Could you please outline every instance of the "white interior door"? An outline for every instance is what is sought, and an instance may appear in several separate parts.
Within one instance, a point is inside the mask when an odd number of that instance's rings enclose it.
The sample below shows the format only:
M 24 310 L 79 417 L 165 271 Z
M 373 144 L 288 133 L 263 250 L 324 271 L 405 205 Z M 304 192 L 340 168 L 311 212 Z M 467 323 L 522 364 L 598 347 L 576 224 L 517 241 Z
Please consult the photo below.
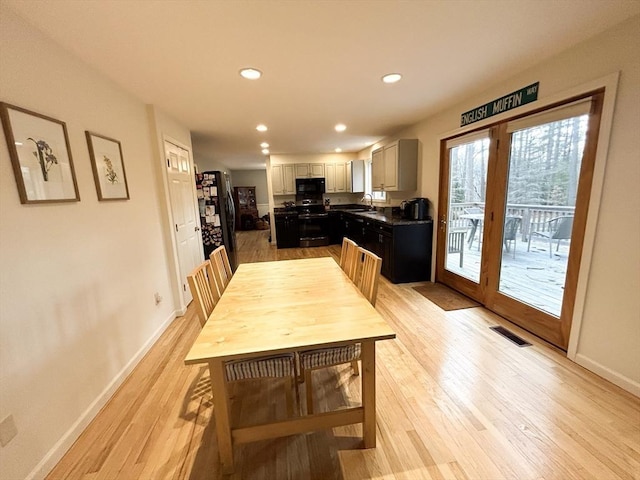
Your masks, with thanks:
M 180 281 L 184 305 L 188 305 L 192 299 L 186 277 L 203 259 L 201 234 L 198 221 L 197 206 L 194 199 L 195 180 L 191 170 L 190 151 L 165 140 L 165 156 L 167 164 L 167 174 L 169 187 L 172 216 L 178 257 Z

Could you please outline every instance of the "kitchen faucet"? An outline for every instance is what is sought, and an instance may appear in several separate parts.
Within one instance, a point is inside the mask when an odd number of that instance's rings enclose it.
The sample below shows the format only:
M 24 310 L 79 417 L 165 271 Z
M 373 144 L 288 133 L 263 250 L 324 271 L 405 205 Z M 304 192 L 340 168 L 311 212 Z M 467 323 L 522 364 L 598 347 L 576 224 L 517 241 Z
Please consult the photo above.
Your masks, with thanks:
M 361 199 L 360 201 L 364 203 L 366 199 L 367 195 L 370 199 L 370 202 L 369 209 L 373 209 L 373 198 L 371 194 L 365 194 Z

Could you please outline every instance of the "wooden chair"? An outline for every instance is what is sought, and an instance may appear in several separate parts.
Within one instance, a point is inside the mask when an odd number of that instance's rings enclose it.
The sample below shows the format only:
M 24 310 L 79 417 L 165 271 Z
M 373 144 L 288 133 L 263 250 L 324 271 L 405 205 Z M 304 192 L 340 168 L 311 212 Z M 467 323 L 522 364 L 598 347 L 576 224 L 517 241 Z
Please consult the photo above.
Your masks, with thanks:
M 373 306 L 375 307 L 380 274 L 382 262 L 381 258 L 369 251 L 361 247 L 358 247 L 359 254 L 362 255 L 362 264 L 356 284 L 360 290 Z
M 359 375 L 358 363 L 362 346 L 358 343 L 343 346 L 299 352 L 298 358 L 302 375 L 305 383 L 307 414 L 313 414 L 313 398 L 312 371 L 346 363 L 351 363 L 355 375 Z M 381 258 L 365 249 L 358 247 L 356 258 L 356 271 L 357 277 L 354 283 L 373 306 L 375 305 L 382 262 Z
M 459 267 L 463 268 L 464 251 L 466 230 L 451 230 L 449 233 L 449 239 L 447 245 L 447 249 L 448 253 L 459 253 Z
M 223 245 L 217 248 L 210 254 L 210 258 L 220 295 L 224 292 L 233 274 L 228 257 L 225 246 Z
M 549 255 L 552 259 L 552 244 L 553 240 L 557 240 L 556 252 L 559 248 L 560 240 L 564 239 L 569 240 L 571 239 L 573 221 L 574 217 L 570 215 L 552 218 L 547 223 L 547 228 L 541 231 L 532 231 L 529 235 L 527 252 L 530 250 L 531 240 L 532 236 L 535 235 L 549 239 Z
M 192 271 L 187 277 L 189 286 L 192 296 L 195 301 L 201 326 L 203 327 L 218 301 L 220 297 L 211 263 L 208 259 Z
M 293 380 L 297 377 L 296 359 L 294 354 L 281 354 L 283 355 L 255 358 L 244 360 L 230 361 L 225 363 L 225 369 L 228 382 L 261 378 L 284 378 L 285 382 L 286 404 L 288 416 L 293 416 L 293 402 L 292 393 L 294 384 Z M 217 277 L 214 273 L 210 260 L 206 260 L 187 276 L 190 289 L 198 310 L 201 325 L 204 325 L 213 311 L 220 297 L 218 293 L 219 288 L 216 284 Z M 296 399 L 298 397 L 296 388 Z M 226 257 L 226 250 L 223 255 Z
M 340 265 L 343 270 L 353 282 L 355 280 L 357 269 L 358 245 L 352 240 L 344 236 L 343 240 L 340 261 Z

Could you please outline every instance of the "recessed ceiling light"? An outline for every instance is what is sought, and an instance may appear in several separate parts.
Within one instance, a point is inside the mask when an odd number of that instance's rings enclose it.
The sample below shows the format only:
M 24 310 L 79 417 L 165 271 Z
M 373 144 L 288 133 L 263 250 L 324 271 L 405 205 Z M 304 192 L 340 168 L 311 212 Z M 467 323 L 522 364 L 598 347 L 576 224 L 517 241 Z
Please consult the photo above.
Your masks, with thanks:
M 342 149 L 340 148 L 336 148 L 335 151 L 337 153 L 341 153 L 342 151 Z
M 382 76 L 382 82 L 390 84 L 398 82 L 402 77 L 402 75 L 397 73 L 393 73 Z
M 334 127 L 337 132 L 342 132 L 346 130 L 346 125 L 342 124 L 338 124 Z
M 265 148 L 263 150 L 262 148 L 262 153 L 266 155 L 270 154 L 269 153 L 269 149 Z
M 262 142 L 260 145 L 261 148 L 268 148 L 270 146 L 269 143 L 265 142 Z
M 267 126 L 263 124 L 258 124 L 256 128 L 257 131 L 264 132 L 268 130 Z
M 245 68 L 240 70 L 240 75 L 244 78 L 252 80 L 258 79 L 262 76 L 262 72 L 260 70 L 252 68 Z

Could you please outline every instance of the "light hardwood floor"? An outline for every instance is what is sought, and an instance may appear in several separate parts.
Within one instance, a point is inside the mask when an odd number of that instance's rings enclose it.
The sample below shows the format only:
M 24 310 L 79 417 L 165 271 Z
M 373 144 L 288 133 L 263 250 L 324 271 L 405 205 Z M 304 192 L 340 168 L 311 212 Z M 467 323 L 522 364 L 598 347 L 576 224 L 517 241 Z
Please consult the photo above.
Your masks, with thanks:
M 376 308 L 396 331 L 397 339 L 378 343 L 377 354 L 377 449 L 361 450 L 361 426 L 353 426 L 242 445 L 235 449 L 236 473 L 226 477 L 220 475 L 212 413 L 214 409 L 207 367 L 183 365 L 183 360 L 200 327 L 192 304 L 184 317 L 177 318 L 47 478 L 52 479 L 277 479 L 523 479 L 539 480 L 592 479 L 640 479 L 640 400 L 566 359 L 563 353 L 482 308 L 444 312 L 412 289 L 416 284 L 394 285 L 382 278 Z M 286 415 L 281 384 L 268 381 L 234 383 L 232 394 L 233 421 L 242 424 Z M 349 365 L 314 373 L 318 411 L 359 403 L 359 377 L 352 377 Z M 268 244 L 266 230 L 238 233 L 240 262 L 248 262 L 340 254 L 339 246 L 278 250 Z M 522 349 L 487 328 L 500 323 L 534 344 Z

